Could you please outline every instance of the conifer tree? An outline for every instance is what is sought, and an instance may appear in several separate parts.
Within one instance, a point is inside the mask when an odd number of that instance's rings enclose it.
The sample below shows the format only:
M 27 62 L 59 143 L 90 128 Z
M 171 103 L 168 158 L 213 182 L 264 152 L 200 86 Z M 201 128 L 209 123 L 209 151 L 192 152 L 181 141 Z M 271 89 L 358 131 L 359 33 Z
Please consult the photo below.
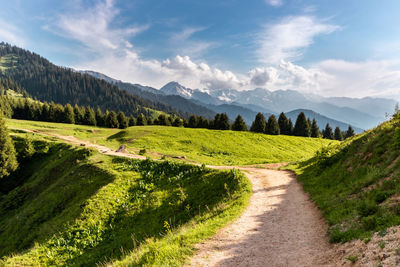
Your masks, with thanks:
M 229 130 L 230 128 L 230 124 L 229 119 L 226 113 L 222 113 L 221 115 L 220 113 L 219 120 L 215 119 L 216 129 L 221 130 Z
M 128 127 L 128 121 L 124 113 L 125 112 L 120 111 L 117 116 L 117 118 L 119 126 L 120 129 L 124 129 Z
M 266 121 L 264 115 L 262 113 L 258 113 L 255 118 L 251 126 L 250 131 L 260 133 L 264 133 L 266 128 Z
M 105 126 L 105 119 L 104 119 L 105 117 L 100 108 L 101 107 L 97 107 L 95 115 L 96 121 L 96 125 L 99 126 Z
M 236 118 L 233 124 L 232 125 L 232 130 L 237 131 L 247 131 L 247 126 L 244 121 L 240 114 L 239 114 Z
M 182 127 L 183 125 L 183 121 L 178 117 L 176 118 L 174 119 L 176 120 L 174 120 L 172 125 L 175 127 Z
M 64 108 L 63 121 L 65 123 L 74 124 L 75 122 L 75 116 L 73 108 L 70 104 L 66 104 Z
M 314 118 L 311 124 L 311 137 L 318 138 L 320 134 L 318 125 L 315 119 Z
M 152 120 L 154 119 L 150 116 L 148 116 L 147 118 L 146 116 L 146 121 L 147 125 L 156 125 L 156 121 L 157 119 Z
M 130 115 L 128 125 L 131 127 L 136 125 L 136 120 L 133 115 Z
M 289 118 L 289 124 L 290 134 L 288 135 L 293 135 L 293 133 L 294 129 L 292 120 Z
M 84 121 L 85 111 L 83 107 L 80 107 L 76 104 L 75 103 L 74 109 L 75 119 L 75 123 L 78 124 L 83 124 Z M 51 117 L 51 115 L 48 116 Z M 51 104 L 50 105 L 51 107 Z
M 334 135 L 332 129 L 329 124 L 330 123 L 327 123 L 325 129 L 323 131 L 323 138 L 328 139 L 334 139 Z
M 111 128 L 118 128 L 119 126 L 118 117 L 117 119 L 117 115 L 114 111 L 110 111 L 112 112 L 109 112 L 106 118 L 106 127 Z
M 343 139 L 342 133 L 339 127 L 336 127 L 334 132 L 334 136 L 335 140 L 342 141 Z
M 345 137 L 346 138 L 347 138 L 351 137 L 355 135 L 354 130 L 352 127 L 352 126 L 349 125 L 349 126 L 346 132 Z
M 280 134 L 280 130 L 279 125 L 276 119 L 275 115 L 271 115 L 268 119 L 268 121 L 266 127 L 266 134 L 274 135 L 278 135 Z
M 147 125 L 147 121 L 145 116 L 144 116 L 141 112 L 137 118 L 137 120 L 136 125 L 141 126 L 143 126 Z
M 190 128 L 197 128 L 198 123 L 197 118 L 195 115 L 191 115 L 189 119 L 188 126 Z
M 289 135 L 291 135 L 291 129 L 288 118 L 286 116 L 283 112 L 279 115 L 278 122 L 280 130 L 280 134 Z
M 165 114 L 160 114 L 158 117 L 157 121 L 159 122 L 156 124 L 160 125 L 165 126 L 170 126 L 171 124 L 169 120 Z
M 0 179 L 4 177 L 9 175 L 9 174 L 17 169 L 18 165 L 18 163 L 16 157 L 16 153 L 13 142 L 12 141 L 7 128 L 4 121 L 2 111 L 0 111 Z
M 293 132 L 295 136 L 298 136 L 309 137 L 311 133 L 310 133 L 311 131 L 305 115 L 303 112 L 300 112 L 300 113 L 297 118 Z
M 83 122 L 82 124 L 86 125 L 95 126 L 96 124 L 96 119 L 94 110 L 90 107 L 87 107 L 85 113 L 84 117 Z

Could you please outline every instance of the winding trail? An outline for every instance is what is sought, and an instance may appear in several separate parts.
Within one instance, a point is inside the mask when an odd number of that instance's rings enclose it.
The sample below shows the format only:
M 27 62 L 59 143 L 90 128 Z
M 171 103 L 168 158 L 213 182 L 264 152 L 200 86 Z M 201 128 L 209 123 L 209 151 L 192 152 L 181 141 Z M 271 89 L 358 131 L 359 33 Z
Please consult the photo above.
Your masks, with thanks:
M 192 259 L 190 266 L 317 266 L 333 264 L 328 261 L 332 248 L 327 239 L 326 234 L 327 227 L 319 211 L 304 192 L 292 172 L 257 168 L 240 168 L 253 183 L 253 193 L 249 206 L 240 218 L 227 227 L 222 229 L 211 239 L 198 246 L 198 252 Z
M 209 166 L 213 168 L 222 169 L 236 168 L 242 170 L 253 184 L 253 193 L 249 205 L 240 218 L 221 230 L 209 240 L 197 245 L 198 250 L 187 266 L 249 266 L 253 267 L 260 266 L 337 266 L 338 262 L 332 262 L 334 248 L 330 245 L 326 236 L 327 226 L 316 206 L 311 202 L 292 172 L 258 167 L 241 167 Z M 66 136 L 23 129 L 18 129 L 25 131 L 58 138 L 67 142 L 94 148 L 105 154 L 141 159 L 146 157 L 123 152 L 116 152 L 107 147 L 80 140 L 72 136 Z

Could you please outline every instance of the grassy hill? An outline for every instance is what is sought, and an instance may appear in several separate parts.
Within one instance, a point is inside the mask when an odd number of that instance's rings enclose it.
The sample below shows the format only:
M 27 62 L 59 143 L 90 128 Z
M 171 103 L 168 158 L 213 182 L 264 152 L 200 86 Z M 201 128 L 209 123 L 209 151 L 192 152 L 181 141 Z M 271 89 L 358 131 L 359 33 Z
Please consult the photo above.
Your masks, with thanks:
M 97 152 L 57 142 L 51 142 L 45 138 L 13 130 L 14 138 L 19 149 L 27 135 L 31 135 L 37 152 L 31 157 L 21 161 L 19 170 L 11 176 L 0 181 L 0 265 L 15 266 L 93 266 L 107 262 L 111 265 L 122 264 L 133 266 L 152 265 L 180 265 L 194 250 L 194 245 L 211 236 L 220 228 L 237 217 L 248 202 L 251 189 L 249 182 L 239 171 L 219 171 L 196 166 L 165 161 L 155 162 L 150 160 L 140 161 L 102 155 Z
M 125 144 L 128 151 L 137 154 L 141 150 L 146 149 L 148 157 L 159 158 L 164 156 L 171 158 L 184 157 L 189 161 L 213 165 L 240 165 L 296 161 L 308 159 L 314 155 L 315 151 L 327 145 L 338 142 L 324 139 L 287 136 L 282 135 L 277 136 L 245 132 L 225 131 L 157 126 L 137 126 L 122 130 L 101 128 L 67 124 L 63 124 L 16 120 L 7 120 L 8 127 L 22 129 L 34 130 L 44 133 L 58 134 L 68 136 L 73 136 L 80 139 L 107 146 L 116 150 L 120 145 Z
M 302 182 L 305 190 L 309 192 L 311 197 L 321 210 L 329 225 L 329 234 L 331 242 L 343 242 L 358 238 L 370 238 L 372 233 L 380 231 L 384 232 L 386 228 L 400 224 L 400 119 L 394 119 L 381 125 L 374 129 L 328 149 L 321 150 L 316 157 L 294 166 L 299 175 L 298 179 Z

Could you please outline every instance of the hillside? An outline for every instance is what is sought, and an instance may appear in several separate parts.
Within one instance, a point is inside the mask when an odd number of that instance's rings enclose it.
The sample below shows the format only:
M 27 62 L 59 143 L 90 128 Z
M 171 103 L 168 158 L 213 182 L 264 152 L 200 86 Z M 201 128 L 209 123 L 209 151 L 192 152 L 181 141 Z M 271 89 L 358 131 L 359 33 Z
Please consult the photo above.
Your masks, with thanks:
M 198 243 L 214 234 L 216 230 L 237 217 L 249 199 L 250 185 L 241 173 L 232 171 L 220 171 L 189 165 L 166 162 L 140 161 L 102 155 L 97 152 L 60 143 L 45 140 L 37 135 L 29 135 L 33 140 L 37 153 L 21 162 L 21 168 L 13 175 L 0 181 L 0 265 L 45 266 L 43 265 L 90 266 L 123 259 L 130 265 L 181 265 L 194 250 L 194 244 Z M 19 148 L 28 134 L 15 130 L 13 134 Z
M 69 136 L 82 140 L 87 140 L 93 143 L 100 144 L 116 150 L 122 145 L 126 145 L 128 151 L 138 155 L 140 150 L 146 149 L 146 155 L 158 159 L 164 156 L 171 159 L 184 158 L 188 161 L 213 165 L 242 165 L 264 163 L 286 162 L 297 161 L 309 158 L 320 148 L 329 144 L 338 142 L 325 139 L 288 136 L 276 136 L 246 132 L 225 131 L 201 129 L 197 129 L 157 126 L 140 126 L 130 127 L 124 130 L 113 129 L 67 124 L 39 122 L 7 119 L 7 124 L 9 128 L 31 130 L 46 134 Z
M 369 238 L 373 232 L 384 231 L 389 227 L 400 225 L 399 199 L 400 191 L 400 154 L 399 150 L 400 138 L 400 122 L 398 118 L 384 123 L 372 130 L 344 142 L 340 146 L 322 150 L 316 157 L 297 166 L 298 178 L 303 184 L 305 189 L 321 210 L 329 225 L 329 234 L 332 242 L 343 242 L 358 238 Z
M 169 113 L 177 113 L 175 109 L 162 103 L 155 102 L 132 95 L 101 79 L 98 79 L 86 74 L 78 73 L 70 69 L 57 66 L 36 54 L 20 48 L 2 43 L 0 45 L 0 64 L 1 76 L 9 78 L 24 88 L 32 97 L 42 101 L 53 101 L 57 103 L 64 104 L 70 103 L 72 105 L 76 104 L 95 108 L 98 106 L 103 109 L 116 110 L 120 110 L 128 114 L 137 115 L 141 113 L 147 115 L 151 115 L 153 110 L 160 110 Z

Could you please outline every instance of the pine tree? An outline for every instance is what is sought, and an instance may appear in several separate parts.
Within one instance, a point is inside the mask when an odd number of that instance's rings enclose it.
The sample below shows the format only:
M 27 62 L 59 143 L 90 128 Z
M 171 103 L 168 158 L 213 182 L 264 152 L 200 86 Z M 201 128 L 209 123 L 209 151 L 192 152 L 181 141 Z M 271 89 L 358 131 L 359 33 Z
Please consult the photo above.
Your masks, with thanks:
M 141 126 L 143 126 L 147 125 L 147 121 L 145 116 L 144 116 L 141 112 L 137 118 L 137 120 L 136 125 Z
M 294 129 L 292 120 L 289 118 L 289 124 L 290 134 L 288 135 L 293 135 L 293 133 Z
M 95 115 L 96 121 L 97 126 L 101 126 L 101 127 L 105 126 L 105 119 L 104 119 L 105 117 L 102 112 L 100 108 L 101 107 L 97 107 Z
M 327 123 L 325 129 L 323 131 L 323 138 L 328 139 L 332 139 L 332 140 L 334 139 L 334 135 L 331 127 L 330 127 L 329 123 Z
M 117 119 L 117 115 L 114 111 L 110 111 L 112 112 L 109 112 L 106 118 L 106 127 L 111 128 L 118 128 L 119 126 L 118 117 Z
M 86 125 L 95 126 L 96 124 L 96 119 L 94 110 L 90 107 L 87 107 L 85 112 L 84 117 L 82 124 Z
M 280 134 L 289 135 L 291 135 L 291 129 L 288 118 L 286 116 L 283 112 L 279 115 L 278 122 L 280 130 Z
M 75 119 L 75 123 L 78 124 L 83 124 L 84 121 L 85 111 L 83 107 L 79 107 L 79 106 L 75 104 L 74 109 Z M 49 114 L 50 119 L 51 118 L 51 114 Z M 50 103 L 50 107 L 51 109 L 51 105 Z
M 119 124 L 118 128 L 123 129 L 127 128 L 128 126 L 128 121 L 124 113 L 125 112 L 120 111 L 117 116 L 118 124 Z
M 254 132 L 263 133 L 265 132 L 266 126 L 266 121 L 264 115 L 262 113 L 258 113 L 256 116 L 254 121 L 251 126 L 250 131 Z
M 174 119 L 176 120 L 174 120 L 172 125 L 175 127 L 182 127 L 183 125 L 183 121 L 178 117 L 176 118 Z
M 242 117 L 240 116 L 242 115 L 238 115 L 235 120 L 233 124 L 232 125 L 232 130 L 237 131 L 247 131 L 247 126 L 244 121 Z
M 352 127 L 353 126 L 349 126 L 346 132 L 345 137 L 346 138 L 347 138 L 351 137 L 355 135 L 354 130 Z
M 165 114 L 160 114 L 158 117 L 158 125 L 166 126 L 170 126 L 171 124 L 171 123 Z
M 221 115 L 220 113 L 219 121 L 216 122 L 217 126 L 217 129 L 222 130 L 228 130 L 230 129 L 230 125 L 229 118 L 226 113 L 222 113 Z
M 274 135 L 278 135 L 280 134 L 280 130 L 279 125 L 277 121 L 275 116 L 273 115 L 271 115 L 268 119 L 268 121 L 266 127 L 266 134 Z
M 198 122 L 197 117 L 195 115 L 191 115 L 189 119 L 188 126 L 190 128 L 197 128 Z
M 63 121 L 65 123 L 74 124 L 75 122 L 75 116 L 73 107 L 69 104 L 66 104 L 64 108 Z
M 320 134 L 319 132 L 319 128 L 317 123 L 315 119 L 313 119 L 311 126 L 311 137 L 318 138 Z
M 310 133 L 311 131 L 305 115 L 302 111 L 298 116 L 295 125 L 294 130 L 293 132 L 295 136 L 298 136 L 309 137 L 311 133 Z
M 16 170 L 18 166 L 18 163 L 16 157 L 16 153 L 13 142 L 12 141 L 7 128 L 4 121 L 2 111 L 0 111 L 0 178 L 7 176 L 12 172 Z
M 136 125 L 136 120 L 133 115 L 130 115 L 128 124 L 130 128 L 131 127 Z
M 336 127 L 334 132 L 334 136 L 335 140 L 342 141 L 343 139 L 342 133 L 339 127 Z

